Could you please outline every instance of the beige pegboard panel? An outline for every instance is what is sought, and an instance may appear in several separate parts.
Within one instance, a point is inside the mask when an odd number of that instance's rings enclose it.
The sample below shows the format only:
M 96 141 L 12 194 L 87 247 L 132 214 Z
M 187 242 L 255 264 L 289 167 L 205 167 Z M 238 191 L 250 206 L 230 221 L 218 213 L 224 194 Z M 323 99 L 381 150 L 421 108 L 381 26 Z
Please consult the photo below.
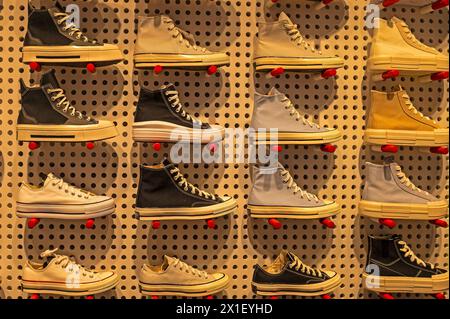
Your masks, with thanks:
M 138 286 L 137 273 L 144 262 L 159 263 L 163 254 L 175 255 L 207 271 L 226 271 L 232 278 L 232 283 L 220 298 L 256 298 L 250 289 L 253 264 L 267 262 L 283 248 L 292 250 L 308 263 L 341 273 L 343 283 L 335 293 L 336 298 L 375 298 L 362 288 L 361 274 L 364 268 L 367 234 L 401 233 L 420 255 L 448 268 L 448 231 L 420 222 L 401 223 L 397 229 L 388 231 L 375 223 L 358 217 L 357 210 L 364 174 L 364 161 L 382 161 L 382 155 L 370 151 L 362 142 L 370 89 L 390 88 L 395 82 L 371 83 L 365 69 L 371 33 L 364 26 L 367 1 L 353 0 L 337 0 L 322 10 L 314 10 L 315 1 L 281 0 L 269 10 L 262 1 L 156 0 L 136 0 L 60 1 L 64 5 L 75 3 L 81 7 L 82 29 L 90 36 L 109 43 L 118 43 L 127 60 L 115 66 L 101 68 L 93 75 L 81 69 L 57 67 L 57 77 L 76 107 L 97 117 L 114 120 L 121 135 L 113 140 L 100 143 L 91 151 L 78 144 L 45 143 L 33 153 L 15 141 L 15 126 L 20 100 L 18 79 L 37 81 L 39 74 L 31 74 L 21 62 L 20 48 L 26 31 L 27 0 L 0 0 L 0 273 L 1 281 L 0 298 L 25 297 L 20 290 L 20 276 L 25 258 L 37 259 L 40 250 L 55 246 L 74 255 L 81 264 L 98 269 L 113 269 L 119 273 L 121 281 L 116 290 L 103 294 L 103 298 L 142 298 Z M 289 95 L 299 109 L 321 123 L 337 127 L 345 134 L 335 154 L 326 154 L 314 147 L 290 146 L 283 149 L 280 158 L 303 188 L 339 202 L 344 212 L 335 218 L 337 229 L 328 231 L 315 221 L 285 221 L 281 230 L 273 230 L 264 220 L 251 220 L 245 208 L 251 183 L 249 166 L 245 164 L 198 164 L 180 165 L 189 180 L 217 193 L 232 196 L 239 202 L 237 214 L 217 220 L 218 229 L 210 230 L 204 222 L 164 222 L 158 231 L 135 218 L 134 207 L 140 164 L 157 162 L 170 151 L 167 144 L 156 154 L 149 144 L 132 143 L 131 128 L 140 85 L 154 89 L 167 82 L 176 84 L 189 112 L 230 128 L 247 128 L 250 122 L 254 91 L 265 92 L 273 85 Z M 180 27 L 194 34 L 201 45 L 231 53 L 231 65 L 212 77 L 201 71 L 167 70 L 157 76 L 151 72 L 134 70 L 132 61 L 138 15 L 165 14 L 173 18 Z M 257 21 L 274 19 L 282 11 L 286 11 L 305 36 L 326 52 L 335 52 L 345 58 L 346 68 L 338 71 L 337 79 L 317 80 L 313 75 L 287 72 L 278 78 L 269 79 L 262 73 L 255 74 L 252 66 L 253 40 L 257 32 Z M 34 230 L 26 229 L 25 220 L 15 217 L 15 197 L 20 181 L 39 182 L 39 173 L 51 171 L 88 190 L 113 196 L 118 204 L 113 216 L 97 220 L 94 230 L 86 229 L 82 222 L 42 220 Z M 425 154 L 406 147 L 395 157 L 416 185 L 448 200 L 448 157 Z M 381 12 L 383 17 L 396 15 L 407 22 L 421 41 L 447 51 L 448 33 L 448 10 L 443 10 L 426 15 L 419 15 L 416 7 L 397 5 Z M 406 88 L 422 111 L 444 122 L 448 122 L 448 82 L 422 84 L 408 77 L 396 80 Z M 43 0 L 36 5 L 45 5 L 52 2 Z

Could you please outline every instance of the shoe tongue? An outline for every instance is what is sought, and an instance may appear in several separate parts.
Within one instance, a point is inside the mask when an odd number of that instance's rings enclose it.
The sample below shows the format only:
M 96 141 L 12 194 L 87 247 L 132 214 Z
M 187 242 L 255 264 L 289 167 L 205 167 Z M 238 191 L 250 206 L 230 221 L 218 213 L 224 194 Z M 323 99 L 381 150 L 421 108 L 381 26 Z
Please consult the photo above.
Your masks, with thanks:
M 65 12 L 65 9 L 57 0 L 54 7 L 58 9 L 58 11 L 63 12 Z
M 404 91 L 403 87 L 399 84 L 397 86 L 396 84 L 393 88 L 394 92 Z
M 40 86 L 49 85 L 53 88 L 58 88 L 60 87 L 55 75 L 55 71 L 53 70 L 50 71 L 42 75 L 40 83 L 42 85 Z
M 173 166 L 174 166 L 174 164 L 170 162 L 167 158 L 164 158 L 161 163 L 164 167 Z
M 50 181 L 56 178 L 57 178 L 54 174 L 50 173 L 47 175 L 43 173 L 40 173 L 39 175 L 43 182 L 43 185 L 46 186 L 47 186 L 49 182 L 50 184 Z
M 295 259 L 296 255 L 291 252 L 286 252 L 286 258 L 289 262 L 293 262 Z
M 174 263 L 175 259 L 172 257 L 165 255 L 164 256 L 164 261 L 162 265 L 162 270 L 165 270 Z
M 166 91 L 176 91 L 176 88 L 174 84 L 170 83 L 166 84 L 161 86 L 161 90 L 165 92 Z
M 278 19 L 279 22 L 285 21 L 289 23 L 290 24 L 294 24 L 286 13 L 282 12 L 281 12 Z
M 268 93 L 268 95 L 272 96 L 274 95 L 278 95 L 282 94 L 282 93 L 278 91 L 275 87 L 272 87 Z
M 394 160 L 394 156 L 386 156 L 384 160 L 384 163 L 387 165 L 393 164 L 397 165 Z

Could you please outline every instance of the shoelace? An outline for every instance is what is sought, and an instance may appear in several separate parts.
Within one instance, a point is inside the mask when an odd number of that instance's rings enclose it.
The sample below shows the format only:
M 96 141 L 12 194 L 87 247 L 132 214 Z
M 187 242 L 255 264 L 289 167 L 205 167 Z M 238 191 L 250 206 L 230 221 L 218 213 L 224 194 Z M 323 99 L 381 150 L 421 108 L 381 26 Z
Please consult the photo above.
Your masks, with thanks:
M 186 31 L 179 29 L 172 20 L 164 20 L 166 21 L 164 22 L 168 24 L 168 28 L 172 33 L 174 38 L 178 39 L 178 40 L 180 44 L 184 44 L 187 48 L 192 48 L 197 51 L 204 52 L 208 51 L 207 50 L 207 49 L 196 45 L 195 39 L 193 35 Z
M 402 27 L 404 32 L 405 32 L 408 39 L 409 40 L 421 47 L 430 50 L 430 49 L 436 51 L 435 49 L 426 45 L 419 41 L 411 31 L 408 26 L 407 24 L 402 21 L 401 24 Z
M 57 20 L 58 25 L 62 25 L 62 27 L 63 31 L 67 32 L 71 36 L 75 36 L 78 40 L 82 40 L 84 42 L 89 42 L 96 43 L 96 41 L 94 40 L 89 40 L 89 38 L 83 34 L 83 32 L 72 23 L 67 23 L 67 21 L 70 17 L 71 15 L 67 13 L 61 12 L 57 12 L 53 14 L 55 15 L 54 16 Z
M 174 258 L 174 262 L 172 266 L 177 267 L 181 270 L 196 276 L 207 279 L 208 278 L 208 274 L 204 271 L 199 270 L 187 264 L 176 258 Z
M 62 111 L 66 113 L 68 112 L 71 116 L 77 117 L 80 119 L 85 119 L 90 122 L 91 118 L 87 116 L 86 116 L 81 112 L 76 110 L 76 108 L 72 106 L 65 95 L 63 90 L 58 88 L 59 89 L 47 89 L 47 91 L 51 96 L 51 100 L 54 101 L 58 101 L 56 105 L 58 109 L 59 108 L 63 107 Z
M 181 115 L 181 116 L 189 121 L 191 121 L 197 126 L 202 126 L 202 122 L 199 120 L 195 118 L 185 111 L 180 101 L 179 97 L 179 93 L 176 91 L 166 91 L 165 94 L 167 96 L 168 100 L 171 104 L 172 108 L 174 108 L 175 112 Z
M 54 249 L 52 250 L 47 250 L 40 254 L 41 258 L 52 257 L 55 259 L 55 264 L 57 265 L 61 265 L 66 271 L 71 272 L 75 272 L 79 271 L 80 274 L 85 277 L 89 276 L 89 278 L 94 278 L 96 272 L 93 271 L 86 268 L 72 260 L 67 256 L 55 254 L 58 249 Z
M 305 49 L 309 49 L 310 50 L 314 53 L 316 52 L 320 54 L 322 54 L 322 52 L 316 49 L 306 41 L 305 40 L 298 29 L 298 25 L 294 24 L 285 23 L 284 26 L 288 34 L 291 38 L 291 40 L 295 42 L 298 45 L 302 45 Z
M 416 255 L 415 254 L 407 244 L 407 243 L 403 241 L 399 241 L 398 243 L 404 247 L 400 248 L 400 251 L 404 252 L 404 254 L 405 258 L 409 258 L 411 262 L 415 263 L 424 267 L 427 267 L 428 264 L 432 270 L 433 269 L 435 268 L 434 265 L 430 264 L 425 262 Z
M 428 193 L 422 190 L 413 184 L 410 180 L 402 170 L 400 166 L 396 166 L 395 168 L 397 172 L 397 176 L 402 184 L 414 191 L 422 192 L 428 194 Z
M 175 181 L 177 181 L 179 186 L 183 188 L 185 191 L 190 192 L 193 194 L 201 196 L 205 198 L 215 200 L 216 196 L 210 193 L 200 189 L 194 185 L 188 182 L 185 177 L 181 174 L 178 168 L 174 168 L 170 170 L 170 172 L 174 177 Z
M 303 116 L 302 117 L 291 101 L 286 97 L 284 97 L 281 102 L 285 104 L 285 108 L 289 111 L 290 115 L 295 117 L 297 121 L 302 121 L 304 125 L 308 125 L 312 128 L 314 127 L 319 129 L 320 127 L 319 125 L 310 121 Z
M 407 106 L 409 111 L 410 111 L 414 114 L 418 115 L 426 120 L 431 121 L 435 124 L 437 124 L 437 122 L 429 117 L 428 116 L 424 116 L 424 114 L 418 111 L 415 107 L 407 94 L 406 93 L 402 96 L 405 101 L 405 103 Z
M 288 188 L 293 190 L 294 195 L 295 194 L 300 193 L 301 198 L 305 198 L 309 201 L 315 200 L 318 204 L 319 198 L 313 194 L 311 194 L 301 189 L 294 180 L 293 178 L 287 170 L 283 169 L 280 173 L 282 177 L 284 183 L 288 184 Z
M 296 271 L 300 271 L 308 275 L 312 275 L 316 277 L 323 277 L 323 273 L 318 269 L 316 269 L 304 264 L 297 256 L 292 256 L 294 257 L 294 261 L 289 264 L 289 266 L 291 269 L 295 269 Z
M 94 195 L 90 193 L 69 184 L 60 178 L 56 177 L 53 177 L 51 182 L 53 186 L 57 186 L 60 190 L 64 190 L 66 193 L 70 193 L 73 196 L 77 196 L 81 198 L 84 197 L 85 199 L 89 199 L 89 198 Z

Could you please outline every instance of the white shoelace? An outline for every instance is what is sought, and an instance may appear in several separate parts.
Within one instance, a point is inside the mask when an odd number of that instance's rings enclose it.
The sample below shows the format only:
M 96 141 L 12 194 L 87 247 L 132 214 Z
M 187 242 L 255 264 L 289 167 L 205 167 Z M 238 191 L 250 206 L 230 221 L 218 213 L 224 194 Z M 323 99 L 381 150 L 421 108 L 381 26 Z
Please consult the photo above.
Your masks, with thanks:
M 179 97 L 179 93 L 176 91 L 166 91 L 165 94 L 167 96 L 168 100 L 171 104 L 172 108 L 174 109 L 177 114 L 180 114 L 180 116 L 188 120 L 188 121 L 192 121 L 196 126 L 202 126 L 202 122 L 188 113 L 183 107 L 180 101 Z
M 173 267 L 177 267 L 182 271 L 184 271 L 198 277 L 206 279 L 208 278 L 208 273 L 204 271 L 199 270 L 187 264 L 176 258 L 174 258 Z
M 85 197 L 83 198 L 88 199 L 92 196 L 94 196 L 94 194 L 90 193 L 79 188 L 69 184 L 62 179 L 55 176 L 53 176 L 51 182 L 53 186 L 57 187 L 61 190 L 64 190 L 66 194 L 67 193 L 73 196 L 77 196 L 80 198 Z
M 426 120 L 431 121 L 435 124 L 437 124 L 437 122 L 429 117 L 428 116 L 424 116 L 424 114 L 418 111 L 415 107 L 410 99 L 410 98 L 406 93 L 402 95 L 402 96 L 407 106 L 409 111 L 410 111 L 414 114 L 418 115 L 422 118 Z
M 67 23 L 67 21 L 71 16 L 70 14 L 62 12 L 57 12 L 53 14 L 55 15 L 54 16 L 57 20 L 58 25 L 62 25 L 62 27 L 63 31 L 67 32 L 71 36 L 75 36 L 75 38 L 84 42 L 91 42 L 95 43 L 97 42 L 93 40 L 89 40 L 89 38 L 83 34 L 83 32 L 72 23 Z
M 298 29 L 298 26 L 295 24 L 285 23 L 284 26 L 288 34 L 291 38 L 291 40 L 297 44 L 297 45 L 302 46 L 307 50 L 311 50 L 311 52 L 315 53 L 322 54 L 322 52 L 318 50 L 317 50 L 305 40 Z
M 41 253 L 40 255 L 42 258 L 51 257 L 55 260 L 55 264 L 57 265 L 61 265 L 63 269 L 64 269 L 68 272 L 78 272 L 84 277 L 94 278 L 96 272 L 93 271 L 88 269 L 72 260 L 67 256 L 55 254 L 58 249 L 54 249 L 52 250 L 47 250 Z
M 216 200 L 216 196 L 206 191 L 200 189 L 194 185 L 188 182 L 184 176 L 181 173 L 178 168 L 174 168 L 170 170 L 170 173 L 173 174 L 175 181 L 177 181 L 178 185 L 183 188 L 185 192 L 190 192 L 193 194 L 198 195 L 207 199 L 209 199 Z
M 398 243 L 404 247 L 400 248 L 400 251 L 404 252 L 404 254 L 405 258 L 409 258 L 411 262 L 415 263 L 424 267 L 427 267 L 428 264 L 433 270 L 435 268 L 434 265 L 426 263 L 416 255 L 415 254 L 407 244 L 407 243 L 403 241 L 399 241 Z
M 301 120 L 304 125 L 307 125 L 311 127 L 311 128 L 316 127 L 314 128 L 320 129 L 321 127 L 317 124 L 310 121 L 305 117 L 300 115 L 300 114 L 297 110 L 292 102 L 286 97 L 285 97 L 280 101 L 283 103 L 284 103 L 286 109 L 289 111 L 290 115 L 295 117 L 297 121 L 300 121 Z
M 309 202 L 315 200 L 317 204 L 320 201 L 318 197 L 313 194 L 311 194 L 301 189 L 294 180 L 293 178 L 287 170 L 283 169 L 280 173 L 284 183 L 288 184 L 288 188 L 292 190 L 294 194 L 295 194 L 299 193 L 302 198 L 306 198 Z
M 301 270 L 300 271 L 308 275 L 312 275 L 316 277 L 323 277 L 323 273 L 318 269 L 316 269 L 304 264 L 297 256 L 293 255 L 292 256 L 294 257 L 294 261 L 289 264 L 289 266 L 291 269 L 295 269 L 297 271 Z
M 71 105 L 67 98 L 62 89 L 58 88 L 59 89 L 47 89 L 47 91 L 51 96 L 51 100 L 54 101 L 58 101 L 56 105 L 57 109 L 63 107 L 62 111 L 80 119 L 85 119 L 90 122 L 91 118 L 87 116 L 86 116 L 81 112 L 76 110 L 76 108 Z
M 172 20 L 164 20 L 164 22 L 168 24 L 168 28 L 171 33 L 172 31 L 172 36 L 178 40 L 180 44 L 184 44 L 187 48 L 192 48 L 197 51 L 204 52 L 208 51 L 207 50 L 207 49 L 196 45 L 196 42 L 194 36 L 188 32 L 183 30 L 179 29 Z
M 410 180 L 402 170 L 403 169 L 399 166 L 395 166 L 395 168 L 397 172 L 397 176 L 402 184 L 414 191 L 421 192 L 428 194 L 429 193 L 422 190 L 413 184 Z

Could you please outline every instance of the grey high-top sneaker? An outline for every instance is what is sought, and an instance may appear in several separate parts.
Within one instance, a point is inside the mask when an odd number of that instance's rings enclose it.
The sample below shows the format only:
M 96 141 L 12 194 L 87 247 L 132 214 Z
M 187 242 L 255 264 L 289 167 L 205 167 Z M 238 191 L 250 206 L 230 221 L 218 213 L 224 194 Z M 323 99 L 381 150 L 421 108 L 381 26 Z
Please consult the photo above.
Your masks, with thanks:
M 258 143 L 263 144 L 267 143 L 271 140 L 270 129 L 278 129 L 278 141 L 287 144 L 322 144 L 335 142 L 341 139 L 341 133 L 337 130 L 333 128 L 322 127 L 308 120 L 297 111 L 294 105 L 287 96 L 272 88 L 267 95 L 255 93 L 255 104 L 252 119 L 251 126 L 255 131 L 255 137 Z
M 248 208 L 252 217 L 257 218 L 278 218 L 307 219 L 322 218 L 337 215 L 340 211 L 340 206 L 333 201 L 320 200 L 316 195 L 311 194 L 301 189 L 296 183 L 290 174 L 279 162 L 274 165 L 270 166 L 263 166 L 255 165 L 253 168 L 253 186 L 249 197 Z
M 393 162 L 389 157 L 383 165 L 379 165 L 367 162 L 367 174 L 361 201 L 359 206 L 361 214 L 369 217 L 378 218 L 403 219 L 428 220 L 432 220 L 445 217 L 448 212 L 448 203 L 444 200 L 440 200 L 427 192 L 420 189 L 412 183 L 402 170 L 398 164 Z

